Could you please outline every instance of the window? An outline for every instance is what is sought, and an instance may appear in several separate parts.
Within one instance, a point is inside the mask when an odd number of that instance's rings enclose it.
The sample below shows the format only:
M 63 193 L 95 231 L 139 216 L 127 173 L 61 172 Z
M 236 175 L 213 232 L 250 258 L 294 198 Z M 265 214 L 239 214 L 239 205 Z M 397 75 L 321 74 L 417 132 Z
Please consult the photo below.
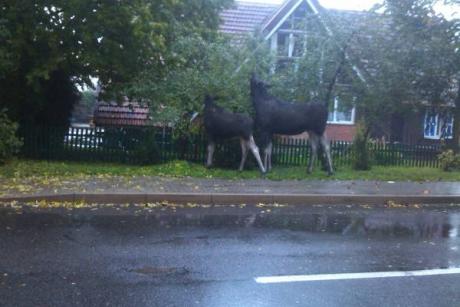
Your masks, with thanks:
M 442 114 L 435 112 L 431 110 L 427 110 L 425 114 L 424 123 L 424 139 L 451 139 L 453 136 L 453 115 L 449 112 Z
M 277 56 L 282 58 L 289 57 L 289 58 L 294 57 L 301 57 L 304 51 L 304 43 L 306 42 L 301 40 L 300 34 L 296 34 L 289 32 L 281 31 L 272 36 L 271 47 L 273 51 L 276 51 Z
M 306 42 L 305 42 L 307 31 L 309 27 L 309 23 L 317 24 L 316 16 L 309 6 L 306 2 L 302 2 L 295 10 L 292 14 L 287 16 L 281 21 L 281 25 L 277 28 L 275 33 L 271 37 L 271 49 L 276 53 L 278 57 L 291 58 L 301 57 L 306 47 Z
M 334 99 L 334 103 L 333 108 L 329 113 L 328 118 L 328 123 L 347 124 L 354 124 L 355 114 L 355 109 L 354 107 L 350 108 L 345 108 L 342 103 L 342 107 L 341 105 L 339 97 L 335 97 Z
M 277 33 L 277 44 L 277 55 L 283 57 L 292 57 L 292 51 L 294 43 L 293 39 L 292 34 L 288 33 Z

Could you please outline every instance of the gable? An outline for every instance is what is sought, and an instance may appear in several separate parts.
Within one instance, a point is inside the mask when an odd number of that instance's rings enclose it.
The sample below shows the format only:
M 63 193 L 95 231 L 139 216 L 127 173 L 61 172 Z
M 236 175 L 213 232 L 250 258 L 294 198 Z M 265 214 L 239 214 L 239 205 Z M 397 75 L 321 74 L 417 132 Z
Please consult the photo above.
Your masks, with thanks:
M 293 46 L 288 46 L 288 42 L 286 39 L 286 34 L 296 36 L 306 32 L 315 35 L 348 35 L 353 32 L 359 32 L 360 24 L 362 20 L 375 17 L 363 12 L 347 11 L 325 9 L 321 7 L 317 0 L 287 0 L 280 5 L 241 2 L 236 1 L 233 7 L 221 13 L 222 22 L 220 28 L 221 33 L 231 34 L 237 39 L 241 37 L 259 31 L 265 39 L 270 42 L 272 50 L 277 48 L 278 45 L 283 44 L 287 46 L 288 52 L 288 57 L 294 56 L 298 53 Z M 352 64 L 352 68 L 361 81 L 366 82 L 364 75 L 361 71 L 362 67 L 364 70 L 372 68 L 367 63 L 366 57 L 361 58 L 366 48 L 366 43 L 357 45 L 356 50 L 351 50 L 352 56 L 347 52 L 346 57 L 347 61 Z M 337 29 L 337 26 L 345 26 L 345 31 Z M 301 23 L 302 27 L 296 27 Z
M 221 23 L 219 29 L 220 32 L 237 36 L 242 35 L 250 34 L 257 30 L 261 31 L 265 34 L 267 39 L 281 26 L 290 18 L 292 14 L 300 16 L 304 16 L 307 11 L 313 14 L 317 14 L 321 8 L 317 0 L 285 0 L 282 4 L 256 3 L 241 1 L 236 1 L 232 7 L 223 11 L 220 15 L 221 19 Z
M 307 0 L 286 0 L 282 5 L 273 15 L 263 27 L 263 32 L 265 36 L 265 39 L 269 39 L 278 29 L 283 28 L 292 28 L 296 26 L 294 22 L 304 20 L 307 15 L 311 15 L 318 14 L 318 8 L 313 5 L 311 1 Z

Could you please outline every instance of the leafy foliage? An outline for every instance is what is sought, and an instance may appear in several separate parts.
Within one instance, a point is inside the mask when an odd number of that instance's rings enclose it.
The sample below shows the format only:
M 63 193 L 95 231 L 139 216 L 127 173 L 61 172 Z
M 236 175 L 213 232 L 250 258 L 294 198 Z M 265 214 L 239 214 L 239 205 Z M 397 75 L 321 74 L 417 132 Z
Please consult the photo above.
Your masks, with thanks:
M 58 79 L 70 83 L 90 84 L 90 76 L 98 77 L 102 86 L 102 94 L 107 98 L 120 98 L 127 83 L 131 82 L 146 66 L 159 78 L 183 60 L 171 52 L 171 46 L 180 36 L 195 33 L 204 37 L 212 35 L 218 24 L 218 12 L 230 0 L 188 0 L 184 1 L 164 0 L 155 1 L 143 0 L 128 1 L 104 0 L 46 0 L 36 1 L 32 4 L 28 0 L 4 0 L 0 8 L 0 39 L 4 42 L 0 46 L 0 79 L 1 105 L 8 106 L 11 117 L 20 120 L 21 124 L 37 124 L 50 108 L 47 93 L 59 90 L 54 80 Z M 59 114 L 59 118 L 68 119 L 68 111 L 72 106 L 74 91 L 66 85 L 67 91 L 61 90 L 61 102 L 69 100 L 63 114 Z
M 441 164 L 441 168 L 445 171 L 459 170 L 460 168 L 460 154 L 455 154 L 453 150 L 449 149 L 445 151 L 438 155 L 438 158 Z
M 356 133 L 353 142 L 352 151 L 353 149 L 352 162 L 352 168 L 356 170 L 367 170 L 371 169 L 371 160 L 369 148 L 369 140 L 368 133 L 366 130 L 366 126 L 363 122 L 359 122 L 357 126 Z
M 355 64 L 364 72 L 365 82 L 355 82 L 353 86 L 358 94 L 356 102 L 361 113 L 368 123 L 383 131 L 388 127 L 388 123 L 395 114 L 406 114 L 430 105 L 437 107 L 444 107 L 452 103 L 457 95 L 455 88 L 458 84 L 459 69 L 460 65 L 458 20 L 447 20 L 441 15 L 436 14 L 433 8 L 437 0 L 386 0 L 382 6 L 376 8 L 380 13 L 371 13 L 361 17 L 360 29 L 351 42 L 354 47 L 349 50 L 349 54 Z M 343 30 L 347 28 L 339 26 L 337 31 Z
M 182 59 L 180 64 L 163 76 L 159 77 L 149 70 L 144 71 L 130 89 L 130 96 L 138 97 L 148 103 L 153 110 L 155 120 L 164 122 L 177 123 L 181 120 L 183 115 L 193 111 L 199 111 L 202 107 L 204 95 L 208 93 L 219 96 L 218 103 L 223 105 L 235 111 L 250 111 L 249 92 L 249 76 L 253 69 L 263 71 L 268 71 L 271 63 L 271 57 L 267 48 L 258 46 L 264 43 L 253 37 L 249 37 L 243 45 L 235 46 L 227 37 L 219 36 L 207 39 L 193 33 L 192 35 L 180 37 L 172 46 L 172 53 L 179 55 Z
M 262 78 L 268 81 L 273 86 L 270 92 L 284 99 L 294 101 L 309 101 L 322 98 L 336 68 L 340 54 L 340 50 L 333 41 L 332 37 L 318 35 L 313 37 L 309 37 L 308 50 L 302 57 L 288 63 L 282 67 L 277 67 L 276 57 L 265 40 L 256 34 L 247 37 L 243 40 L 236 43 L 224 35 L 217 35 L 210 38 L 192 34 L 187 36 L 180 37 L 172 46 L 172 52 L 183 60 L 164 76 L 159 77 L 149 70 L 145 70 L 130 88 L 130 96 L 135 97 L 148 103 L 152 109 L 153 116 L 156 121 L 172 123 L 185 133 L 190 128 L 187 124 L 179 123 L 190 119 L 186 115 L 202 109 L 203 98 L 206 93 L 219 96 L 217 103 L 233 111 L 251 113 L 252 109 L 249 94 L 249 78 L 252 72 L 256 72 Z M 272 73 L 275 68 L 276 74 Z
M 11 121 L 7 116 L 5 110 L 0 110 L 0 164 L 4 164 L 8 160 L 15 154 L 19 152 L 20 147 L 22 146 L 22 142 L 16 135 L 18 127 L 17 123 Z

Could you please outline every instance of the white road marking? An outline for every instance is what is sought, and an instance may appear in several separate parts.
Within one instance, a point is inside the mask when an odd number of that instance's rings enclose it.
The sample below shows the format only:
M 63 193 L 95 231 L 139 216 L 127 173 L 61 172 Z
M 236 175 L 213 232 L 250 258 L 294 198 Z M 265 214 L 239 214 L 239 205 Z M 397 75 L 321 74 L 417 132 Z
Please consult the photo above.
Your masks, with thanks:
M 426 276 L 441 275 L 460 274 L 460 268 L 449 268 L 445 269 L 433 269 L 427 270 L 405 271 L 372 272 L 354 273 L 323 274 L 307 275 L 298 275 L 276 276 L 255 277 L 255 281 L 262 284 L 273 283 L 303 282 L 316 281 L 342 280 L 361 279 L 383 278 L 398 277 Z

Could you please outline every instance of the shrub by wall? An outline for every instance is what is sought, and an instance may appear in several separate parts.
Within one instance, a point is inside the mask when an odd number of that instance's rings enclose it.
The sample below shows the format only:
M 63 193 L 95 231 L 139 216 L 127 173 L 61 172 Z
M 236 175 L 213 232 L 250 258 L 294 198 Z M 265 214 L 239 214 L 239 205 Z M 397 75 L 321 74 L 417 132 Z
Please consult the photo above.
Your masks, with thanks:
M 10 120 L 6 114 L 6 110 L 0 110 L 0 164 L 4 164 L 8 160 L 15 154 L 18 153 L 22 145 L 22 141 L 16 135 L 18 127 L 18 124 Z

